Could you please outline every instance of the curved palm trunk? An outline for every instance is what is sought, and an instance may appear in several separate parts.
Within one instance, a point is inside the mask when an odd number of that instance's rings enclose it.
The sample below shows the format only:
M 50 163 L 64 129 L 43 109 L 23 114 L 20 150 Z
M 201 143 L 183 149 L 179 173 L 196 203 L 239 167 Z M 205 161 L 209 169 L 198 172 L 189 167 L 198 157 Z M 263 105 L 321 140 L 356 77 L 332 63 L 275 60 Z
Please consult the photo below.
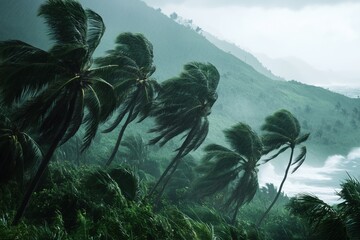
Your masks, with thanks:
M 159 179 L 153 188 L 152 188 L 147 197 L 150 198 L 153 194 L 157 188 L 163 180 L 167 175 L 168 173 L 172 168 L 179 160 L 182 153 L 182 152 L 179 151 L 175 157 L 173 158 L 171 162 L 165 170 L 164 172 Z
M 158 200 L 161 197 L 166 186 L 171 178 L 177 167 L 180 161 L 183 157 L 183 153 L 186 147 L 190 142 L 193 137 L 196 126 L 196 124 L 190 131 L 187 137 L 181 146 L 176 156 L 174 157 L 169 165 L 159 179 L 155 185 L 151 190 L 147 197 L 149 198 L 152 196 L 156 189 L 165 178 L 166 177 L 167 177 L 161 190 L 159 194 Z M 170 174 L 168 174 L 170 170 L 171 170 Z
M 62 126 L 59 130 L 54 140 L 50 146 L 41 163 L 39 167 L 24 196 L 21 204 L 17 211 L 12 223 L 12 225 L 17 225 L 24 213 L 32 195 L 41 179 L 58 145 L 66 133 L 71 121 L 75 108 L 75 104 L 78 93 L 75 93 L 70 104 L 69 108 Z
M 112 162 L 113 161 L 120 146 L 123 136 L 128 125 L 132 122 L 133 112 L 136 105 L 136 102 L 140 92 L 140 88 L 138 88 L 136 92 L 134 97 L 129 104 L 129 111 L 128 116 L 123 126 L 120 131 L 115 145 L 111 155 L 106 163 L 106 166 L 109 166 Z
M 257 226 L 258 227 L 260 226 L 262 222 L 270 211 L 276 202 L 280 195 L 284 184 L 286 180 L 290 167 L 292 163 L 292 160 L 294 151 L 294 147 L 291 148 L 291 153 L 290 157 L 289 162 L 285 171 L 285 174 L 281 183 L 278 191 L 274 199 L 266 211 L 262 216 L 260 220 L 258 221 Z
M 128 125 L 129 124 L 130 124 L 132 120 L 133 111 L 135 107 L 135 104 L 133 104 L 128 114 L 126 121 L 122 127 L 120 132 L 119 133 L 116 144 L 115 145 L 111 155 L 108 160 L 106 164 L 106 166 L 109 166 L 111 164 L 115 157 L 121 143 L 123 136 Z
M 237 214 L 240 208 L 242 202 L 240 201 L 239 200 L 235 208 L 234 212 L 231 222 L 232 225 L 236 224 L 235 223 Z
M 159 203 L 165 189 L 167 185 L 171 179 L 177 168 L 181 161 L 181 157 L 178 157 L 176 161 L 175 160 L 175 164 L 172 167 L 171 171 L 170 172 L 167 176 L 166 179 L 165 179 L 160 191 L 159 191 L 156 202 L 156 205 L 158 205 L 158 203 Z M 181 156 L 181 154 L 178 155 Z

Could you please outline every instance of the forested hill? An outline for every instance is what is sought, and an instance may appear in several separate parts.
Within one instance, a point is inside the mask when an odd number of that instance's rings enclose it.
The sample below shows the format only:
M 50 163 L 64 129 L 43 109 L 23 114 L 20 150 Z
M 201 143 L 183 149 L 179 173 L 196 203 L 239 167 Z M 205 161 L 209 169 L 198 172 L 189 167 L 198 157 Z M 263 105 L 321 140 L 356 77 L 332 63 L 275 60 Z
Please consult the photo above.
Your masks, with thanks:
M 116 0 L 94 1 L 81 1 L 81 3 L 99 13 L 103 18 L 107 28 L 104 38 L 96 54 L 101 55 L 104 51 L 113 47 L 114 40 L 118 33 L 127 31 L 143 33 L 154 45 L 155 62 L 157 66 L 156 77 L 161 81 L 178 74 L 185 63 L 192 61 L 212 62 L 218 69 L 221 74 L 219 89 L 219 98 L 210 117 L 211 132 L 208 137 L 209 142 L 223 142 L 222 130 L 240 121 L 246 122 L 256 129 L 263 123 L 265 117 L 279 109 L 288 109 L 299 119 L 305 131 L 311 132 L 312 138 L 308 144 L 309 158 L 313 161 L 324 160 L 315 156 L 325 156 L 336 153 L 345 154 L 351 148 L 356 146 L 360 141 L 360 100 L 348 98 L 321 88 L 305 85 L 294 81 L 288 82 L 272 80 L 256 71 L 250 66 L 232 55 L 220 50 L 192 29 L 178 24 L 157 10 L 151 8 L 139 0 Z M 0 9 L 1 19 L 0 40 L 5 40 L 11 38 L 18 38 L 44 48 L 50 46 L 42 39 L 48 39 L 41 19 L 36 17 L 36 11 L 42 0 L 18 0 L 16 1 L 2 1 Z

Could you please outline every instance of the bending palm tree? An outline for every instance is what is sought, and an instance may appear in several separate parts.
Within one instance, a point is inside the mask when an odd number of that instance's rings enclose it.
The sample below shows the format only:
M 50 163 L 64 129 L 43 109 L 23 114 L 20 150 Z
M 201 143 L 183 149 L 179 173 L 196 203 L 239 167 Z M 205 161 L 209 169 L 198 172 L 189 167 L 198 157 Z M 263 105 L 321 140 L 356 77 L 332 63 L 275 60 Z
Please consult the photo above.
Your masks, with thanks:
M 140 119 L 139 122 L 145 119 L 149 115 L 158 87 L 157 82 L 150 77 L 155 71 L 155 67 L 153 64 L 153 46 L 142 34 L 122 33 L 116 38 L 116 46 L 114 50 L 109 50 L 107 56 L 97 59 L 96 62 L 101 66 L 105 66 L 113 64 L 117 65 L 116 74 L 110 77 L 110 81 L 114 87 L 117 98 L 117 104 L 120 110 L 116 119 L 109 128 L 103 132 L 112 132 L 121 122 L 127 113 L 127 118 L 119 133 L 115 146 L 106 164 L 107 166 L 110 165 L 119 149 L 124 133 L 128 125 L 140 115 Z
M 57 146 L 65 142 L 75 134 L 84 120 L 86 129 L 82 150 L 86 149 L 90 144 L 96 133 L 99 123 L 106 120 L 115 107 L 115 99 L 112 86 L 101 78 L 99 74 L 106 70 L 110 70 L 115 66 L 105 66 L 101 68 L 91 69 L 92 55 L 99 43 L 106 29 L 100 16 L 91 10 L 84 10 L 77 1 L 67 0 L 49 0 L 39 8 L 39 15 L 44 17 L 50 29 L 50 35 L 55 42 L 54 46 L 47 52 L 20 41 L 8 41 L 0 43 L 0 55 L 1 61 L 0 70 L 1 76 L 5 76 L 0 83 L 3 104 L 10 105 L 15 102 L 23 103 L 16 112 L 16 119 L 24 127 L 40 126 L 41 140 L 51 143 L 35 175 L 26 192 L 21 205 L 12 223 L 16 225 L 23 214 L 31 196 L 43 174 Z M 87 109 L 85 117 L 85 108 Z
M 203 197 L 211 195 L 223 189 L 233 183 L 235 187 L 232 192 L 225 205 L 229 207 L 234 204 L 235 206 L 231 223 L 234 225 L 239 208 L 246 203 L 250 202 L 253 198 L 258 188 L 257 167 L 262 154 L 262 143 L 258 136 L 247 124 L 239 123 L 234 126 L 230 129 L 225 131 L 226 138 L 231 147 L 231 149 L 215 144 L 208 145 L 205 149 L 206 154 L 203 159 L 203 163 L 198 170 L 206 175 L 201 177 L 195 185 L 193 193 L 199 197 Z
M 300 125 L 298 121 L 289 111 L 285 110 L 279 110 L 272 115 L 267 117 L 264 124 L 261 129 L 265 131 L 265 133 L 262 137 L 262 141 L 264 145 L 264 154 L 268 154 L 270 152 L 274 150 L 279 149 L 277 153 L 264 161 L 267 162 L 275 158 L 285 151 L 289 149 L 291 150 L 289 161 L 287 166 L 285 172 L 284 176 L 277 193 L 273 201 L 263 215 L 257 224 L 259 226 L 267 215 L 276 202 L 280 195 L 284 184 L 288 175 L 291 165 L 295 165 L 295 166 L 292 172 L 293 173 L 300 167 L 305 160 L 306 154 L 306 148 L 307 147 L 303 146 L 300 153 L 294 161 L 293 160 L 294 151 L 296 146 L 306 141 L 310 134 L 301 134 L 301 129 Z
M 176 150 L 177 154 L 172 160 L 158 181 L 147 196 L 151 197 L 157 187 L 163 182 L 163 186 L 158 195 L 160 197 L 172 175 L 175 171 L 182 158 L 191 151 L 197 149 L 207 136 L 209 125 L 207 117 L 211 112 L 211 108 L 217 99 L 216 89 L 220 78 L 218 71 L 212 64 L 206 64 L 195 62 L 185 64 L 184 70 L 179 76 L 163 82 L 161 91 L 158 97 L 159 101 L 153 112 L 157 126 L 150 132 L 156 132 L 160 134 L 149 142 L 153 144 L 160 142 L 161 147 L 171 139 L 186 132 L 184 136 L 185 139 L 180 147 Z

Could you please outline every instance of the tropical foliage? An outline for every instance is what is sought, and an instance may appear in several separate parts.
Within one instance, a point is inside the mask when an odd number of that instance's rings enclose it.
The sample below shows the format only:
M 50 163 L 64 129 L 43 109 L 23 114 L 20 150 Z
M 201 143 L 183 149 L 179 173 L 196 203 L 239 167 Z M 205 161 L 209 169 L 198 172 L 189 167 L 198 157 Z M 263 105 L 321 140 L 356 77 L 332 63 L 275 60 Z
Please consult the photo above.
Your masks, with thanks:
M 341 190 L 338 194 L 342 201 L 338 204 L 334 206 L 329 205 L 317 197 L 312 195 L 303 194 L 291 199 L 291 200 L 288 206 L 291 212 L 292 213 L 305 219 L 310 225 L 314 235 L 319 239 L 345 239 L 354 240 L 360 238 L 360 184 L 358 180 L 350 177 L 345 182 L 341 184 Z

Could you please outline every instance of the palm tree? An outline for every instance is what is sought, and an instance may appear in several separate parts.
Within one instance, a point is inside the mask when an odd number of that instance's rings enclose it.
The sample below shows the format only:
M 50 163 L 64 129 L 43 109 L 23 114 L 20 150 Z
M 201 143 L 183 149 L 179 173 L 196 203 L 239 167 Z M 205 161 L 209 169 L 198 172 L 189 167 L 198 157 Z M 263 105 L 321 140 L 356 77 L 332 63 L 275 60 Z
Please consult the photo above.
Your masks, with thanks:
M 163 173 L 148 195 L 150 197 L 162 181 L 163 185 L 158 196 L 160 197 L 172 175 L 175 171 L 182 158 L 187 155 L 190 151 L 195 150 L 200 146 L 207 136 L 209 125 L 207 116 L 211 113 L 211 109 L 217 98 L 216 90 L 220 77 L 216 67 L 209 63 L 207 64 L 196 62 L 192 62 L 184 65 L 184 71 L 177 77 L 172 78 L 162 83 L 157 105 L 152 114 L 155 117 L 156 127 L 150 131 L 160 134 L 151 140 L 149 144 L 155 144 L 159 142 L 161 147 L 170 140 L 177 136 L 184 134 L 183 136 L 184 140 L 179 148 L 176 149 L 177 153 Z
M 139 135 L 132 135 L 127 137 L 123 140 L 122 146 L 127 150 L 122 153 L 122 154 L 124 158 L 125 159 L 129 162 L 131 162 L 138 167 L 142 166 L 145 162 L 149 160 L 149 158 L 150 152 L 149 147 L 143 138 Z
M 267 215 L 276 202 L 280 195 L 284 184 L 288 175 L 291 165 L 295 166 L 292 172 L 293 173 L 300 167 L 305 160 L 306 156 L 306 147 L 304 146 L 301 147 L 301 151 L 294 161 L 293 160 L 294 151 L 296 146 L 306 141 L 310 134 L 301 134 L 301 128 L 299 122 L 289 111 L 285 110 L 280 110 L 269 116 L 265 119 L 265 123 L 262 127 L 262 131 L 266 131 L 262 137 L 262 141 L 264 145 L 264 154 L 267 154 L 275 150 L 279 149 L 277 153 L 264 161 L 267 162 L 272 160 L 277 157 L 282 153 L 289 149 L 291 150 L 289 161 L 286 168 L 284 176 L 277 193 L 274 199 L 257 224 L 259 226 Z
M 343 201 L 338 204 L 331 206 L 315 196 L 306 194 L 302 194 L 291 199 L 288 207 L 292 214 L 299 216 L 304 219 L 309 223 L 318 239 L 360 239 L 360 184 L 358 180 L 350 177 L 341 185 L 341 191 L 337 193 Z
M 347 232 L 350 239 L 360 239 L 360 183 L 356 178 L 349 177 L 345 182 L 341 184 L 341 190 L 338 194 L 343 201 L 338 206 L 343 218 L 346 225 Z
M 203 159 L 203 163 L 199 168 L 200 172 L 205 173 L 197 182 L 192 193 L 199 197 L 205 197 L 213 194 L 233 184 L 232 191 L 224 206 L 229 207 L 235 205 L 233 216 L 231 221 L 234 225 L 239 208 L 246 203 L 250 202 L 253 198 L 258 188 L 257 167 L 262 154 L 263 147 L 260 139 L 256 133 L 246 124 L 242 123 L 238 123 L 231 128 L 225 131 L 226 140 L 230 145 L 232 149 L 216 144 L 208 145 L 205 149 L 206 154 Z
M 16 177 L 18 182 L 21 184 L 23 183 L 23 179 L 26 172 L 31 172 L 35 167 L 42 156 L 41 150 L 35 141 L 26 133 L 22 131 L 7 118 L 3 115 L 0 114 L 0 184 L 5 182 Z
M 107 166 L 111 164 L 119 148 L 125 131 L 128 125 L 139 116 L 139 122 L 149 116 L 158 87 L 158 83 L 151 76 L 155 71 L 155 67 L 153 64 L 153 46 L 142 34 L 122 33 L 117 37 L 115 49 L 107 51 L 107 56 L 96 59 L 97 65 L 104 66 L 115 64 L 117 65 L 116 74 L 111 76 L 109 80 L 114 87 L 117 98 L 117 104 L 119 108 L 118 115 L 114 122 L 103 132 L 111 132 L 119 125 L 127 114 L 127 118 L 120 131 L 114 148 L 106 164 Z
M 45 17 L 45 21 L 49 27 L 49 34 L 55 44 L 48 52 L 17 40 L 0 42 L 0 72 L 3 77 L 0 86 L 3 104 L 10 105 L 14 103 L 21 105 L 16 112 L 15 117 L 22 127 L 30 127 L 39 126 L 42 140 L 50 144 L 38 169 L 24 196 L 22 203 L 12 223 L 16 225 L 23 214 L 31 196 L 43 174 L 54 152 L 58 145 L 64 143 L 76 133 L 82 123 L 85 123 L 84 143 L 81 150 L 87 149 L 96 133 L 99 124 L 106 120 L 115 107 L 115 98 L 112 86 L 99 76 L 106 70 L 110 70 L 117 66 L 105 66 L 98 68 L 92 68 L 92 55 L 99 43 L 105 30 L 104 24 L 101 17 L 91 10 L 84 10 L 79 2 L 71 0 L 49 0 L 39 7 L 39 16 Z

